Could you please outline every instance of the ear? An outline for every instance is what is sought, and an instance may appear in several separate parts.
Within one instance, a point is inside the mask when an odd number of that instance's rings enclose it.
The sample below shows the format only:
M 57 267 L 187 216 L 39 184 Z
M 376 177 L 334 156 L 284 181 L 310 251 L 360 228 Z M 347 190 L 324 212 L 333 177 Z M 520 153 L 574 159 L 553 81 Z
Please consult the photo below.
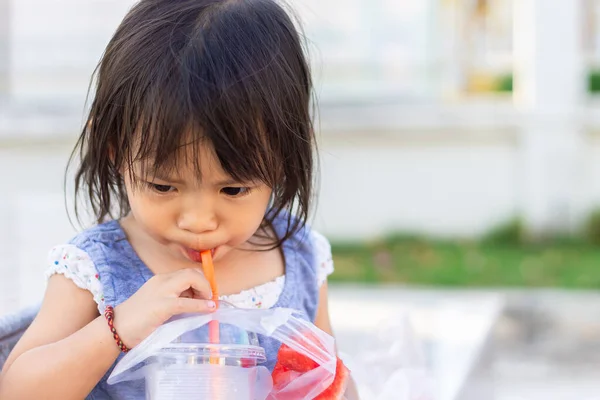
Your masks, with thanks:
M 123 175 L 124 171 L 123 167 L 121 166 L 116 167 L 115 154 L 115 150 L 113 146 L 109 146 L 108 148 L 108 152 L 107 156 L 111 167 L 115 170 L 117 170 L 118 174 Z
M 275 201 L 275 191 L 273 190 L 271 190 L 271 194 L 269 200 L 266 212 L 267 213 L 272 209 Z

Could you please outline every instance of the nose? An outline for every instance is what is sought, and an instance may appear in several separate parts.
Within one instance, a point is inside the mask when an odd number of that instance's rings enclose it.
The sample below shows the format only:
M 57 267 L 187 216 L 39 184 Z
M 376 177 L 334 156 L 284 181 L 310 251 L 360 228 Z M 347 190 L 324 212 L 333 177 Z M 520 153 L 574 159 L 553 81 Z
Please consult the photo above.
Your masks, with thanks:
M 195 205 L 191 205 L 181 212 L 178 223 L 179 228 L 186 231 L 196 234 L 204 233 L 216 230 L 218 226 L 218 221 L 214 208 L 206 204 L 199 206 L 197 202 Z

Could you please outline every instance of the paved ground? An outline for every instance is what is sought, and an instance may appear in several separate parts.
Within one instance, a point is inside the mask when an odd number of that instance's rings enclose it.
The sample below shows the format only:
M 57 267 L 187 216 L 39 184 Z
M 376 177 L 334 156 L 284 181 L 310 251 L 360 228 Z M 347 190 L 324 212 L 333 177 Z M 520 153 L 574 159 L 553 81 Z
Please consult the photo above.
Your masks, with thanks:
M 528 291 L 506 290 L 437 290 L 412 288 L 367 289 L 340 287 L 332 290 L 332 309 L 334 322 L 343 328 L 338 334 L 341 348 L 352 349 L 359 343 L 360 335 L 349 337 L 353 320 L 355 326 L 363 324 L 363 332 L 375 333 L 370 321 L 401 314 L 391 311 L 395 307 L 405 309 L 410 317 L 416 336 L 424 346 L 427 364 L 438 384 L 437 399 L 477 400 L 599 400 L 600 393 L 600 294 L 589 292 L 542 290 Z M 338 306 L 366 304 L 367 309 L 376 303 L 394 305 L 391 309 L 367 312 L 359 307 L 344 312 Z M 400 336 L 403 329 L 396 329 Z M 465 340 L 457 340 L 456 334 Z
M 587 292 L 546 291 L 526 292 L 504 291 L 505 308 L 495 325 L 490 337 L 459 398 L 463 400 L 489 399 L 494 400 L 564 400 L 570 399 L 587 400 L 600 400 L 600 312 L 600 294 Z
M 351 368 L 366 392 L 371 393 L 367 398 L 375 398 L 373 393 L 381 392 L 386 385 L 397 388 L 406 386 L 404 373 L 412 373 L 411 382 L 417 384 L 425 371 L 436 384 L 432 391 L 438 400 L 455 400 L 477 359 L 503 305 L 502 295 L 497 293 L 461 291 L 444 291 L 403 287 L 332 286 L 330 304 L 332 321 L 341 351 L 348 354 Z M 382 400 L 403 400 L 395 389 L 388 395 L 376 399 Z

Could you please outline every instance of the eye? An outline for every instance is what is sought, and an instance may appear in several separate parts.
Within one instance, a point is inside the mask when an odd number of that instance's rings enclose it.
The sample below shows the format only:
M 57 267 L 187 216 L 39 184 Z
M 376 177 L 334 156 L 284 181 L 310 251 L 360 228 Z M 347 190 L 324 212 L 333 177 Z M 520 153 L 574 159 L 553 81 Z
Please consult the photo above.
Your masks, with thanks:
M 151 189 L 159 193 L 168 193 L 175 189 L 173 186 L 167 185 L 157 184 L 151 183 L 149 182 L 148 184 Z
M 249 193 L 250 189 L 246 187 L 226 187 L 221 189 L 221 192 L 228 196 L 235 197 L 240 197 Z

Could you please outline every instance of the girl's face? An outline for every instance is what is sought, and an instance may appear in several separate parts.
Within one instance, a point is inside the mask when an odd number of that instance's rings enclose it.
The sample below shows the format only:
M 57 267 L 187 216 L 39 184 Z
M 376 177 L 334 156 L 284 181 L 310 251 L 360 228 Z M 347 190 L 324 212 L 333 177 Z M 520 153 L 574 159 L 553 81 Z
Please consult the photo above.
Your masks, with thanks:
M 262 182 L 236 182 L 223 171 L 217 158 L 209 146 L 204 145 L 198 152 L 200 158 L 201 182 L 192 164 L 189 168 L 178 168 L 176 173 L 167 176 L 157 173 L 156 177 L 145 178 L 142 174 L 142 164 L 134 164 L 132 172 L 136 180 L 135 184 L 127 171 L 123 173 L 132 216 L 136 223 L 144 232 L 158 243 L 167 246 L 174 256 L 197 261 L 201 250 L 212 250 L 214 260 L 222 258 L 232 249 L 243 247 L 246 243 L 257 231 L 267 211 L 272 190 Z

